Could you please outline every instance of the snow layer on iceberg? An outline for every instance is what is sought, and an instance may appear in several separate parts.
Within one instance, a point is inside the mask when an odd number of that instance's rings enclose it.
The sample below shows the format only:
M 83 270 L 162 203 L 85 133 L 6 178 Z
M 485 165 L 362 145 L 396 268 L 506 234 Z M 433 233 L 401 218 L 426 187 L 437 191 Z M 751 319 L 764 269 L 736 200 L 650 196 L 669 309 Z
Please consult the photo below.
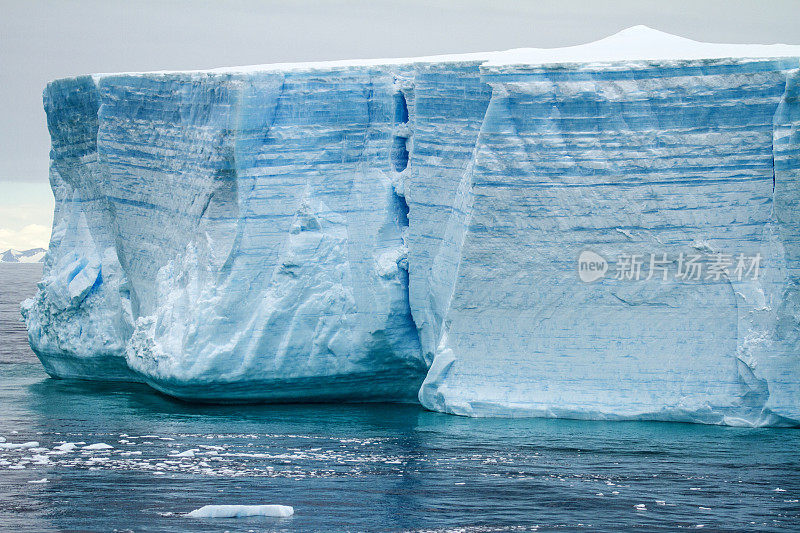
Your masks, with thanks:
M 174 396 L 206 401 L 411 399 L 417 394 L 427 408 L 475 416 L 538 416 L 682 420 L 739 425 L 796 424 L 800 419 L 800 375 L 798 301 L 798 73 L 800 46 L 703 44 L 637 26 L 590 45 L 551 50 L 533 49 L 457 56 L 237 67 L 208 71 L 111 74 L 54 81 L 44 93 L 53 144 L 51 178 L 57 201 L 54 232 L 39 293 L 23 305 L 31 344 L 52 376 L 100 379 L 137 379 Z M 580 282 L 575 259 L 586 249 L 608 259 L 627 254 L 677 256 L 697 252 L 758 255 L 764 259 L 759 279 L 615 280 L 610 274 L 593 284 Z

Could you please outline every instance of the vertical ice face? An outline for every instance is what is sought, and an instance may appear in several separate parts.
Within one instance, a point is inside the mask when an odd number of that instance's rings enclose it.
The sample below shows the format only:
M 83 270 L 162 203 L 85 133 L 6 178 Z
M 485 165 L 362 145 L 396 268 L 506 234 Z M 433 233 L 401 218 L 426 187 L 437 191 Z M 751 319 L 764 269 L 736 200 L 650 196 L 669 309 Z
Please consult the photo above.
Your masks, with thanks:
M 463 231 L 456 282 L 435 359 L 419 397 L 428 408 L 475 416 L 522 415 L 586 418 L 639 418 L 758 425 L 797 421 L 800 385 L 797 345 L 796 281 L 791 250 L 799 229 L 792 215 L 797 177 L 796 59 L 710 60 L 661 60 L 615 63 L 504 65 L 501 57 L 483 68 L 483 79 L 492 86 L 492 96 L 477 144 L 470 176 L 467 222 L 456 221 Z M 731 258 L 730 274 L 713 275 L 708 264 L 700 279 L 676 280 L 678 258 L 701 254 Z M 611 262 L 607 276 L 585 284 L 578 276 L 578 257 L 587 250 Z M 739 256 L 763 258 L 758 279 L 733 274 Z M 625 262 L 637 257 L 644 262 L 641 279 L 626 275 Z M 670 260 L 670 272 L 648 268 L 652 257 Z
M 405 203 L 392 186 L 397 174 L 396 133 L 396 79 L 403 69 L 367 68 L 238 75 L 227 74 L 148 77 L 132 76 L 105 78 L 100 84 L 103 100 L 99 138 L 101 156 L 106 163 L 120 230 L 121 260 L 128 270 L 138 320 L 128 350 L 128 364 L 152 386 L 174 395 L 201 399 L 252 400 L 414 398 L 425 371 L 408 303 L 408 279 L 404 238 L 408 223 Z
M 457 239 L 462 232 L 447 232 L 448 221 L 455 220 L 463 213 L 464 187 L 463 180 L 472 161 L 476 142 L 491 95 L 491 88 L 481 80 L 479 68 L 481 61 L 474 60 L 460 63 L 435 63 L 418 65 L 414 82 L 413 143 L 405 187 L 411 225 L 408 238 L 409 246 L 410 303 L 417 326 L 427 362 L 431 361 L 441 333 L 443 315 L 448 306 L 459 258 L 453 239 Z
M 155 280 L 158 272 L 167 262 L 183 254 L 189 242 L 207 240 L 216 253 L 209 268 L 217 272 L 220 266 L 220 258 L 231 251 L 232 232 L 238 212 L 236 172 L 234 154 L 238 90 L 229 75 L 186 75 L 169 76 L 150 75 L 140 76 L 123 75 L 103 77 L 98 84 L 102 105 L 99 111 L 98 150 L 103 172 L 104 192 L 113 211 L 120 258 L 130 281 L 133 310 L 137 317 L 152 314 L 158 306 Z
M 769 250 L 777 265 L 764 292 L 769 295 L 771 306 L 759 308 L 758 321 L 752 318 L 742 343 L 746 348 L 745 352 L 754 365 L 753 377 L 760 380 L 761 389 L 767 392 L 764 408 L 795 420 L 800 420 L 800 337 L 800 70 L 796 69 L 788 74 L 785 92 L 774 118 L 773 142 L 772 146 L 775 190 L 772 217 L 765 233 L 769 240 Z
M 52 140 L 50 180 L 56 203 L 51 241 L 37 295 L 23 303 L 22 313 L 26 321 L 31 346 L 50 375 L 113 380 L 135 380 L 124 359 L 127 340 L 132 330 L 132 316 L 126 276 L 118 261 L 112 208 L 104 191 L 104 178 L 97 155 L 97 139 L 99 96 L 92 78 L 88 76 L 51 83 L 43 95 Z
M 75 198 L 60 202 L 45 282 L 49 283 L 25 309 L 32 344 L 53 376 L 140 379 L 172 395 L 210 400 L 413 399 L 426 371 L 408 301 L 407 205 L 397 191 L 408 152 L 398 141 L 409 136 L 400 87 L 410 92 L 407 66 L 394 65 L 264 72 L 117 75 L 57 82 L 48 87 L 46 104 L 54 140 L 54 181 L 69 171 Z M 101 352 L 86 334 L 91 325 L 118 343 Z M 53 322 L 60 311 L 66 307 L 76 330 Z M 75 344 L 76 357 L 49 339 L 58 335 Z M 93 358 L 79 369 L 66 363 L 84 354 Z M 112 279 L 99 275 L 104 252 L 114 265 L 101 267 Z M 121 376 L 109 375 L 110 361 L 120 367 Z M 113 318 L 127 327 L 117 332 L 108 323 Z M 66 87 L 70 98 L 50 103 Z M 63 186 L 53 181 L 57 196 Z
M 555 416 L 585 418 L 679 420 L 742 425 L 797 424 L 800 419 L 799 218 L 798 47 L 703 44 L 635 27 L 591 45 L 553 50 L 525 50 L 449 57 L 249 67 L 211 71 L 104 75 L 53 82 L 44 93 L 53 145 L 51 179 L 57 202 L 54 231 L 40 292 L 23 306 L 32 346 L 52 376 L 141 380 L 170 395 L 207 401 L 419 399 L 427 408 L 474 416 Z M 582 253 L 597 269 L 590 284 L 576 270 Z M 705 269 L 699 277 L 676 275 L 696 255 Z M 758 258 L 759 272 L 733 272 L 739 258 Z M 733 262 L 724 273 L 707 270 L 723 256 Z M 635 280 L 630 262 L 642 262 Z

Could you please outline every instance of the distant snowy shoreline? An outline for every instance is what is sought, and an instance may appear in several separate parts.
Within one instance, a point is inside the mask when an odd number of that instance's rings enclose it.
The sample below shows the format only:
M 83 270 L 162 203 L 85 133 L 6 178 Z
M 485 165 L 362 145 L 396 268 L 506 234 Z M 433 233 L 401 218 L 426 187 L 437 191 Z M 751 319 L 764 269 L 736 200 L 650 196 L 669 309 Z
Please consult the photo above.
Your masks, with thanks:
M 0 254 L 0 263 L 43 263 L 46 250 L 42 248 L 34 248 L 27 250 L 21 251 L 13 249 L 9 249 L 1 253 Z

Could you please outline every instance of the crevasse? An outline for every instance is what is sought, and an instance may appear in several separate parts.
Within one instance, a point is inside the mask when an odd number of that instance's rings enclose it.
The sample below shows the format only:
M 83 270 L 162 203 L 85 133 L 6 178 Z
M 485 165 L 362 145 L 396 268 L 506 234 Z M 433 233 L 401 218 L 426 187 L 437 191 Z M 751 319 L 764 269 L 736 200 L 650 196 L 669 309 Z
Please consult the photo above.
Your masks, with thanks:
M 95 75 L 54 81 L 43 94 L 52 141 L 50 178 L 56 200 L 54 230 L 38 294 L 22 304 L 31 345 L 50 375 L 66 378 L 140 380 L 167 394 L 200 402 L 418 400 L 427 408 L 463 415 L 670 420 L 752 426 L 800 424 L 800 318 L 798 284 L 800 169 L 800 46 L 703 44 L 637 26 L 596 43 L 575 47 L 411 59 L 258 66 L 207 71 Z M 610 260 L 619 256 L 676 257 L 697 252 L 761 257 L 759 277 L 615 279 L 612 272 L 592 284 L 579 280 L 575 262 L 584 249 Z

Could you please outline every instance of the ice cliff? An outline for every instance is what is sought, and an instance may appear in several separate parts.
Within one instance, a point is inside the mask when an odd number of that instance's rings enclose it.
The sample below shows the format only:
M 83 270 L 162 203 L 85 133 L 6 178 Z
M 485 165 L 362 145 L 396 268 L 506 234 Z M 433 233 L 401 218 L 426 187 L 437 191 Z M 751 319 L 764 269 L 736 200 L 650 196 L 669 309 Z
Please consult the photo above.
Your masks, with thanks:
M 50 178 L 56 200 L 54 229 L 39 293 L 22 305 L 32 347 L 51 376 L 142 381 L 167 394 L 202 401 L 420 400 L 426 408 L 463 415 L 672 420 L 735 425 L 799 425 L 800 416 L 800 46 L 703 44 L 638 26 L 586 46 L 409 59 L 273 65 L 200 71 L 99 75 L 57 80 L 46 87 L 44 99 L 52 141 Z M 578 257 L 590 257 L 598 275 L 587 282 Z M 698 277 L 687 275 L 688 258 L 707 269 Z

